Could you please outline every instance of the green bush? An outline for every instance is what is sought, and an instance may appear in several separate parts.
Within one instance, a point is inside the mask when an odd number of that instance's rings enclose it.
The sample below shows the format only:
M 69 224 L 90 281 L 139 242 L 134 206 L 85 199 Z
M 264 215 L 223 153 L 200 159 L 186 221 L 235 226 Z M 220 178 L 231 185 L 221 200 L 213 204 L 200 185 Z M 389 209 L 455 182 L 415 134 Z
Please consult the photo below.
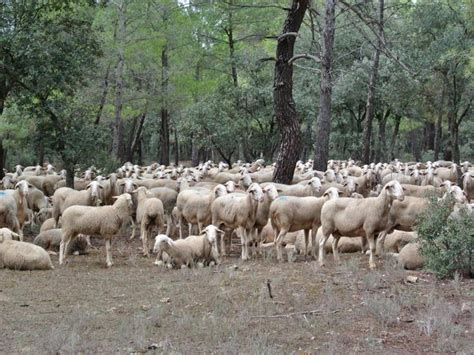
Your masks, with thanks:
M 472 277 L 474 269 L 474 219 L 465 208 L 461 209 L 458 217 L 454 219 L 449 217 L 452 211 L 453 200 L 448 198 L 440 200 L 432 195 L 429 199 L 428 208 L 420 216 L 418 222 L 417 229 L 420 245 L 420 251 L 425 260 L 425 268 L 433 272 L 440 278 L 452 277 L 457 272 Z

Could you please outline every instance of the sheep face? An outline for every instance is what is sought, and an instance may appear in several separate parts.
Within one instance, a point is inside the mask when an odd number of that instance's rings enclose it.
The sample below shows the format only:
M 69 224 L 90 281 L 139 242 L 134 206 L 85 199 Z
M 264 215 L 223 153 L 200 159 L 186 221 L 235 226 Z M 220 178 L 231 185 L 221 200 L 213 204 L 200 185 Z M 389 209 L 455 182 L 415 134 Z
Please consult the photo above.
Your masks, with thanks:
M 206 240 L 210 243 L 211 247 L 211 258 L 217 262 L 218 263 L 220 263 L 220 257 L 219 252 L 217 246 L 217 234 L 221 234 L 222 237 L 225 233 L 225 232 L 219 229 L 213 225 L 208 225 L 201 233 L 206 235 Z
M 239 180 L 239 185 L 246 187 L 250 186 L 252 184 L 252 180 L 249 174 L 248 173 L 244 173 Z
M 252 183 L 248 189 L 247 192 L 251 195 L 252 199 L 253 199 L 259 202 L 263 202 L 264 198 L 264 195 L 262 190 L 259 184 L 257 183 Z
M 87 185 L 86 189 L 88 189 L 90 190 L 90 194 L 93 199 L 98 200 L 100 199 L 100 192 L 103 187 L 98 181 L 93 181 Z
M 389 182 L 384 186 L 383 190 L 385 190 L 387 194 L 392 200 L 396 200 L 403 201 L 405 195 L 403 189 L 401 185 L 398 181 L 394 180 Z
M 330 182 L 334 182 L 336 180 L 336 176 L 334 171 L 335 170 L 329 169 L 323 174 L 326 181 Z
M 271 201 L 275 200 L 279 195 L 275 185 L 271 184 L 268 185 L 263 188 L 263 190 L 264 194 L 268 194 L 267 195 Z
M 356 192 L 358 185 L 359 184 L 352 179 L 346 179 L 346 180 L 343 185 L 346 189 L 348 193 L 348 194 L 352 194 L 352 193 Z
M 320 191 L 322 186 L 321 184 L 321 180 L 317 177 L 314 177 L 310 179 L 308 184 L 312 186 L 313 191 L 318 192 Z
M 329 187 L 331 188 L 327 189 L 323 195 L 325 197 L 329 200 L 338 198 L 340 194 L 342 194 L 341 190 L 340 192 L 336 187 Z
M 159 252 L 164 248 L 169 245 L 171 239 L 167 236 L 163 234 L 160 234 L 155 237 L 155 242 L 153 250 L 154 255 L 155 254 Z
M 232 182 L 231 180 L 227 182 L 223 185 L 225 186 L 228 193 L 230 193 L 234 192 L 236 188 L 236 185 L 233 180 Z
M 465 193 L 459 186 L 454 185 L 449 187 L 443 197 L 444 199 L 447 195 L 451 195 L 457 203 L 465 204 L 463 203 L 467 202 L 467 197 Z
M 24 180 L 22 180 L 15 185 L 15 189 L 18 189 L 20 193 L 20 195 L 22 195 L 26 197 L 28 196 L 29 190 L 31 188 L 33 188 L 33 186 L 26 181 Z
M 120 186 L 123 186 L 123 192 L 126 193 L 130 193 L 138 187 L 138 186 L 133 180 L 128 178 L 124 181 L 120 183 Z

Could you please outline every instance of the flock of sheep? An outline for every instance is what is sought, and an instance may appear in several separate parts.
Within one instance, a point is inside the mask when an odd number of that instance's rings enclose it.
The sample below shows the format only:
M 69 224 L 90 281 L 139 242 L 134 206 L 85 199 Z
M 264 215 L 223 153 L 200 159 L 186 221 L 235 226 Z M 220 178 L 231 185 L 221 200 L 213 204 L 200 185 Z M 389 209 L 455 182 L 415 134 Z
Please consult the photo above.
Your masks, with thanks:
M 0 268 L 23 269 L 53 269 L 50 257 L 59 251 L 59 265 L 63 264 L 69 254 L 84 254 L 91 245 L 90 236 L 101 236 L 105 241 L 107 268 L 113 265 L 111 249 L 112 239 L 131 223 L 131 240 L 139 227 L 143 256 L 148 256 L 151 249 L 156 256 L 155 264 L 176 267 L 218 264 L 230 251 L 234 235 L 239 236 L 243 261 L 275 249 L 277 261 L 294 260 L 297 253 L 316 258 L 323 266 L 326 252 L 332 252 L 335 260 L 339 260 L 339 252 L 366 252 L 369 256 L 369 267 L 375 267 L 374 254 L 393 253 L 404 267 L 410 269 L 420 267 L 423 261 L 419 254 L 414 229 L 418 215 L 427 208 L 426 193 L 438 194 L 439 198 L 453 197 L 453 217 L 464 206 L 472 214 L 474 195 L 474 171 L 469 162 L 460 164 L 444 161 L 420 163 L 404 163 L 397 161 L 359 166 L 355 161 L 329 161 L 325 172 L 314 170 L 312 161 L 297 163 L 292 185 L 272 183 L 274 166 L 266 166 L 262 159 L 250 163 L 237 162 L 232 168 L 223 163 L 206 162 L 195 167 L 149 165 L 140 166 L 127 163 L 108 176 L 101 175 L 92 167 L 75 178 L 74 189 L 65 186 L 65 171 L 57 173 L 52 165 L 31 167 L 16 166 L 14 173 L 5 173 L 0 194 L 0 259 Z M 33 243 L 23 242 L 23 229 L 26 223 L 42 225 Z M 154 230 L 158 233 L 151 246 Z

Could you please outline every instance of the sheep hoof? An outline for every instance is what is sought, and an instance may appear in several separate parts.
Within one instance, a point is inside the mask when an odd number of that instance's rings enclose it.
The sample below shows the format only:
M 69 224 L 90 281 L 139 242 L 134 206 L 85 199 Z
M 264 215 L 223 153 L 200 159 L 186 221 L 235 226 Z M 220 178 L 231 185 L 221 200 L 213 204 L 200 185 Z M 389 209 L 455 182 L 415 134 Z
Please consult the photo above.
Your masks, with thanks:
M 157 260 L 153 263 L 158 266 L 163 266 L 164 264 L 165 263 L 161 260 Z
M 79 255 L 79 251 L 75 251 L 73 254 L 73 255 L 78 256 Z
M 166 266 L 169 270 L 170 269 L 173 267 L 171 263 L 167 263 Z
M 214 261 L 211 261 L 209 264 L 210 267 L 212 267 L 216 265 Z
M 371 269 L 375 269 L 376 268 L 376 264 L 374 263 L 369 263 L 369 268 Z
M 107 268 L 109 268 L 113 266 L 113 263 L 111 262 L 107 262 L 106 265 Z
M 198 262 L 200 263 L 197 263 L 198 268 L 204 268 L 204 264 L 202 262 Z
M 181 265 L 181 269 L 185 269 L 188 267 L 185 265 Z

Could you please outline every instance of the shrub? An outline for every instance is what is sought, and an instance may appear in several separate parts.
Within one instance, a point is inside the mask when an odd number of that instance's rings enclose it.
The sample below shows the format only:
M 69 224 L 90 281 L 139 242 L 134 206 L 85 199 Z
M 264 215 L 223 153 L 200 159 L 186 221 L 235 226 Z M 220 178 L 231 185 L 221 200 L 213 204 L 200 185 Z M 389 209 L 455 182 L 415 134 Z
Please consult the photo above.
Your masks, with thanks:
M 453 277 L 456 272 L 473 277 L 474 242 L 474 220 L 465 207 L 459 211 L 459 216 L 455 219 L 449 217 L 452 211 L 453 200 L 449 198 L 439 200 L 432 195 L 429 199 L 428 207 L 419 217 L 417 229 L 420 245 L 420 253 L 425 259 L 425 267 L 433 272 L 440 278 Z

